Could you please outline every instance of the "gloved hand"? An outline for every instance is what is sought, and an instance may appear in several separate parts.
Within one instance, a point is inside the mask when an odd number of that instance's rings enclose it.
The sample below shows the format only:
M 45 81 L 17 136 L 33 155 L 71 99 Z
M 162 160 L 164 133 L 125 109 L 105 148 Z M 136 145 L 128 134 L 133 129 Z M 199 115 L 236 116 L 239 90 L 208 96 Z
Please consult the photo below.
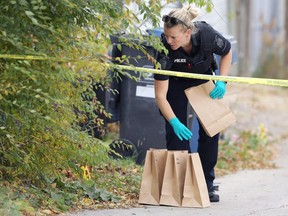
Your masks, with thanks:
M 181 123 L 177 117 L 172 118 L 169 122 L 170 124 L 173 128 L 174 132 L 181 141 L 184 140 L 182 139 L 188 140 L 192 137 L 192 133 L 185 125 Z
M 222 81 L 217 81 L 215 85 L 215 88 L 209 93 L 211 94 L 209 94 L 212 99 L 214 99 L 218 98 L 219 99 L 223 98 L 224 94 L 225 96 L 226 90 L 226 83 Z

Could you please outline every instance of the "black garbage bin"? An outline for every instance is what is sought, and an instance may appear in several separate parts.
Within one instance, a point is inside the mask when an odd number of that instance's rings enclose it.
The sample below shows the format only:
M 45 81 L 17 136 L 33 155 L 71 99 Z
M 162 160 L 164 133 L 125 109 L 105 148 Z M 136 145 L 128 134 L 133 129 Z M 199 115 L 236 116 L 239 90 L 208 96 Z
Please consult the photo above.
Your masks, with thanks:
M 141 164 L 145 161 L 146 151 L 150 148 L 165 148 L 165 125 L 163 117 L 161 116 L 158 108 L 155 102 L 154 89 L 154 81 L 153 74 L 149 74 L 141 75 L 132 71 L 124 71 L 133 76 L 140 78 L 136 81 L 124 75 L 121 80 L 119 91 L 120 113 L 119 117 L 120 136 L 120 140 L 123 140 L 127 144 L 131 145 L 137 153 L 136 160 L 137 164 Z M 121 51 L 113 51 L 112 53 L 122 56 L 124 55 L 129 56 L 129 63 L 135 66 L 140 67 L 153 68 L 154 66 L 152 62 L 139 50 L 130 47 L 124 44 L 116 37 L 111 37 L 111 40 L 114 45 L 112 49 L 118 49 L 120 43 L 121 47 Z M 153 47 L 143 43 L 141 44 L 150 55 L 155 56 Z M 134 40 L 136 44 L 140 41 Z M 118 56 L 111 56 L 114 58 Z

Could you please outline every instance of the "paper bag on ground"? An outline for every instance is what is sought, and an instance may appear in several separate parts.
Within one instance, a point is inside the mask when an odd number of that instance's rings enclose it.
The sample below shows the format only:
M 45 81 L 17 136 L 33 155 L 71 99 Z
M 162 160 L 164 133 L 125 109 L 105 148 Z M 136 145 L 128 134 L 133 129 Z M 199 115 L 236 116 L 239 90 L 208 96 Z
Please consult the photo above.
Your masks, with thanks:
M 183 194 L 184 181 L 186 169 L 186 164 L 188 155 L 188 151 L 168 151 L 166 162 L 162 188 L 160 200 L 160 204 L 162 205 L 177 206 L 181 206 Z
M 166 149 L 152 149 L 147 151 L 144 166 L 144 170 L 142 176 L 140 191 L 139 197 L 139 201 L 137 201 L 141 204 L 144 204 L 159 205 L 161 189 L 162 189 L 162 185 L 165 165 L 166 161 L 167 151 Z
M 198 86 L 189 88 L 185 90 L 185 93 L 199 120 L 204 129 L 209 136 L 212 137 L 218 133 L 225 129 L 236 121 L 236 117 L 227 105 L 223 101 L 223 99 L 214 99 L 214 100 L 210 98 L 209 94 L 215 86 L 212 81 L 210 81 Z
M 184 207 L 198 207 L 202 208 L 210 206 L 210 202 L 209 198 L 208 191 L 201 163 L 200 158 L 198 153 L 192 153 L 191 155 L 190 153 L 187 161 L 186 174 L 184 183 L 184 187 L 182 205 Z

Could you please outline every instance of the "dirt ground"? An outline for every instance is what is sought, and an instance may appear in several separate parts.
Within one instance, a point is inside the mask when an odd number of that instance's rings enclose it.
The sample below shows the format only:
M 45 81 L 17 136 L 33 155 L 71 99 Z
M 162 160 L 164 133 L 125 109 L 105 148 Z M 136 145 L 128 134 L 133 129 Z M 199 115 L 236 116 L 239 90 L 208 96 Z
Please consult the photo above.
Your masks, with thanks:
M 239 216 L 271 216 L 288 216 L 288 198 L 287 194 L 288 188 L 288 162 L 287 158 L 288 150 L 288 112 L 288 88 L 283 88 L 229 83 L 227 93 L 225 99 L 237 117 L 237 123 L 231 126 L 225 132 L 225 136 L 229 136 L 239 130 L 256 130 L 260 124 L 264 124 L 269 134 L 269 140 L 274 143 L 277 150 L 277 156 L 275 160 L 277 168 L 265 170 L 245 170 L 218 178 L 217 181 L 220 185 L 220 189 L 219 194 L 221 199 L 219 203 L 212 203 L 211 207 L 202 209 L 196 208 L 180 208 L 160 206 L 143 206 L 139 208 L 102 210 L 96 211 L 84 211 L 67 215 L 72 216 L 130 216 L 134 215 L 139 216 L 155 215 L 162 216 L 198 215 L 205 216 L 228 216 L 232 215 Z
M 252 85 L 230 83 L 228 86 L 227 94 L 225 98 L 232 110 L 235 114 L 237 118 L 237 122 L 228 129 L 225 133 L 230 134 L 236 131 L 251 130 L 256 130 L 259 125 L 262 124 L 266 127 L 270 140 L 275 142 L 279 142 L 284 139 L 288 138 L 288 92 L 288 88 L 272 87 L 268 86 Z

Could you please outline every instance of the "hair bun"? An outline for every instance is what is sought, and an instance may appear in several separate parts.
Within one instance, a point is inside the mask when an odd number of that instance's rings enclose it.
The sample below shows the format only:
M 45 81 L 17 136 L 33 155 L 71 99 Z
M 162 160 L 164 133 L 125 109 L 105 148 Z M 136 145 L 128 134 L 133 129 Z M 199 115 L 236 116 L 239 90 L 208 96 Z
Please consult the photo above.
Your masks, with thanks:
M 186 6 L 185 9 L 187 13 L 191 20 L 193 20 L 198 16 L 200 12 L 198 8 L 195 7 L 191 4 L 190 4 Z

